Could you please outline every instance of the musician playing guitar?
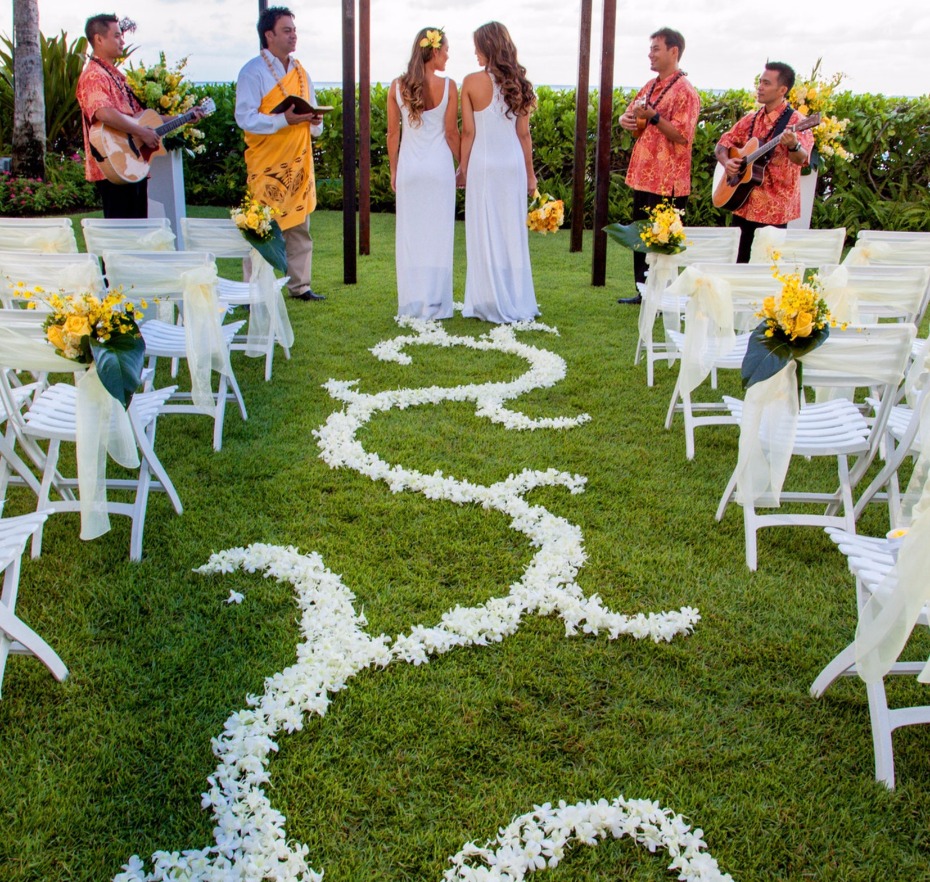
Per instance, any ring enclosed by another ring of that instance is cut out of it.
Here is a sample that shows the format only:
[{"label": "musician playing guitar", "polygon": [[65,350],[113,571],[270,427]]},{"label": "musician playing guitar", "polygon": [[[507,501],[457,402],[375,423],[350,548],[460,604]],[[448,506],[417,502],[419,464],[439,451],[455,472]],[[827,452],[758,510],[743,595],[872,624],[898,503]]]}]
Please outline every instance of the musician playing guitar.
[{"label": "musician playing guitar", "polygon": [[[153,149],[158,147],[160,139],[153,129],[138,123],[135,118],[144,111],[142,106],[129,87],[124,74],[114,65],[123,55],[123,29],[115,14],[101,14],[90,17],[85,24],[85,35],[93,52],[78,81],[76,95],[82,111],[85,153],[85,177],[96,184],[102,199],[104,218],[147,218],[147,178],[135,183],[116,184],[107,180],[96,159],[88,136],[91,125],[97,121],[132,136],[137,143]],[[203,114],[198,109],[195,119]],[[127,29],[133,29],[135,25],[127,25]]]},{"label": "musician playing guitar", "polygon": [[794,85],[795,73],[790,66],[781,62],[768,62],[759,78],[757,98],[761,108],[744,116],[733,128],[722,136],[715,149],[715,156],[729,178],[744,174],[741,160],[730,156],[731,148],[742,149],[752,137],[763,144],[777,137],[781,142],[767,154],[768,162],[761,183],[752,190],[743,205],[733,210],[733,223],[741,229],[738,262],[748,263],[755,231],[762,226],[786,227],[788,222],[800,216],[800,169],[808,163],[813,145],[812,131],[795,132],[792,128],[805,119],[788,105],[786,96]]},{"label": "musician playing guitar", "polygon": [[[665,199],[680,208],[684,207],[691,189],[691,163],[692,143],[700,109],[700,100],[697,92],[678,65],[685,45],[683,35],[669,28],[662,28],[651,35],[649,57],[651,69],[658,75],[642,88],[620,119],[620,125],[637,139],[633,148],[626,181],[633,191],[633,221],[644,219],[650,209]],[[646,254],[634,252],[634,281],[639,284],[645,282]],[[642,301],[640,293],[632,297],[622,298],[618,302],[636,304]]]}]

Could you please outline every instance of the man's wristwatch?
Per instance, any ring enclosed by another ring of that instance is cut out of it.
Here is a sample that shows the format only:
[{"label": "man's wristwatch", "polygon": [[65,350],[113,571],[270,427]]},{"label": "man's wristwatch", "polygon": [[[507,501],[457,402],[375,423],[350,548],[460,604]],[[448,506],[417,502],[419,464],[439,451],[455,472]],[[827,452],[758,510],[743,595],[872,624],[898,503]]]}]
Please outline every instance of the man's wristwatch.
[{"label": "man's wristwatch", "polygon": [[649,124],[654,125],[658,125],[660,118],[660,114],[657,110],[655,114],[649,121]]},{"label": "man's wristwatch", "polygon": [[787,148],[789,152],[799,152],[803,149],[801,143],[799,142],[792,147]]}]

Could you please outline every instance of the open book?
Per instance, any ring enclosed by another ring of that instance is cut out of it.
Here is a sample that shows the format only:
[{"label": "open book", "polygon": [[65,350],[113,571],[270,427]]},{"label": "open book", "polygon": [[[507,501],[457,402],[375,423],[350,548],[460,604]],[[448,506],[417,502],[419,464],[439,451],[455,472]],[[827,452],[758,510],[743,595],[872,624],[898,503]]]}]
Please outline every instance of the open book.
[{"label": "open book", "polygon": [[270,111],[274,114],[284,113],[290,109],[299,114],[324,114],[333,110],[333,106],[314,106],[299,96],[295,95],[289,95]]}]

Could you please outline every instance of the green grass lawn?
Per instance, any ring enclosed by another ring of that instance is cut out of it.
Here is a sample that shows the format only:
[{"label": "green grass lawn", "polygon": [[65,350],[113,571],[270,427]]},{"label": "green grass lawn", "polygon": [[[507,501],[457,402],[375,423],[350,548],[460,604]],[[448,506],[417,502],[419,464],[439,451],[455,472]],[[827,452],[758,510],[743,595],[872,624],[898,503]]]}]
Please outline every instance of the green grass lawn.
[{"label": "green grass lawn", "polygon": [[[662,425],[676,374],[659,364],[655,388],[646,388],[644,365],[633,366],[637,312],[614,301],[632,292],[629,252],[610,246],[607,288],[590,288],[591,251],[570,255],[565,232],[530,241],[542,321],[559,328],[559,337],[531,331],[520,338],[564,357],[568,376],[552,389],[532,392],[509,406],[533,416],[592,415],[590,423],[565,431],[512,432],[477,417],[467,403],[420,407],[378,415],[360,437],[387,462],[489,484],[526,468],[554,468],[588,477],[583,495],[546,487],[527,497],[581,528],[588,557],[577,582],[615,610],[631,613],[699,607],[702,618],[693,635],[665,643],[566,635],[559,619],[530,616],[517,634],[494,646],[458,649],[419,667],[397,663],[361,674],[300,732],[281,736],[267,790],[291,837],[310,846],[310,864],[331,882],[441,880],[448,858],[471,839],[481,843],[535,804],[623,796],[657,800],[703,829],[711,853],[736,880],[930,880],[930,730],[916,728],[895,734],[897,790],[875,784],[865,686],[849,679],[814,701],[807,690],[820,669],[852,636],[856,621],[853,583],[840,552],[815,528],[761,531],[758,573],[745,567],[741,512],[733,506],[719,525],[713,513],[736,459],[737,433],[730,426],[698,429],[696,460],[686,462],[680,418],[670,433]],[[17,612],[54,646],[71,671],[60,685],[34,659],[10,658],[0,703],[0,880],[102,880],[114,876],[131,855],[199,848],[212,842],[212,821],[199,802],[215,763],[210,740],[270,675],[292,663],[299,638],[293,589],[257,575],[200,576],[191,572],[216,551],[259,541],[317,551],[355,594],[373,633],[394,635],[437,622],[444,611],[506,594],[534,553],[503,515],[401,492],[321,461],[312,433],[339,406],[320,385],[329,378],[357,380],[363,391],[514,379],[526,363],[499,353],[417,347],[412,366],[379,362],[368,348],[401,332],[394,321],[393,215],[372,217],[372,255],[358,258],[358,285],[342,285],[341,215],[314,214],[314,285],[328,300],[288,304],[297,339],[289,362],[277,351],[272,383],[263,382],[263,360],[233,356],[250,414],[247,423],[228,407],[223,450],[211,451],[211,419],[165,415],[159,422],[157,448],[186,506],[179,518],[162,494],[151,498],[141,564],[128,562],[129,524],[117,517],[111,534],[89,543],[79,542],[77,514],[49,520],[41,560],[25,560]],[[667,857],[618,842],[578,849],[545,877],[556,882],[668,879]],[[923,691],[910,681],[890,685],[892,703],[920,704]],[[458,315],[444,324],[450,333],[478,335],[490,327]],[[464,290],[464,228],[457,226],[456,299]],[[884,512],[876,506],[862,520],[861,532],[885,532]],[[26,492],[12,490],[4,514],[27,510]],[[830,484],[830,467],[804,463],[801,470]],[[241,606],[223,603],[231,588],[247,595]]]}]

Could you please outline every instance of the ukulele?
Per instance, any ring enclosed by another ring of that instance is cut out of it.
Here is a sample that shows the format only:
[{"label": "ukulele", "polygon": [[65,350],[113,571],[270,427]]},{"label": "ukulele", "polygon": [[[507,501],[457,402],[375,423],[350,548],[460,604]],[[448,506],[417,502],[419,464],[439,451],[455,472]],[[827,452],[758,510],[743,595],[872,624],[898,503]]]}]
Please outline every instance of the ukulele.
[{"label": "ukulele", "polygon": [[[728,151],[729,158],[741,159],[740,171],[735,175],[727,177],[723,165],[718,162],[714,177],[714,190],[712,199],[714,206],[731,211],[738,209],[744,205],[752,190],[763,182],[766,163],[756,164],[756,161],[770,152],[781,142],[782,133],[761,146],[757,138],[751,138],[743,148],[730,147]],[[784,130],[798,133],[817,126],[822,120],[819,112],[790,127]]]},{"label": "ukulele", "polygon": [[[100,122],[95,122],[90,126],[89,137],[92,154],[107,179],[115,184],[135,183],[148,176],[151,159],[167,153],[161,142],[155,150],[136,143],[132,135],[108,126]],[[153,110],[145,110],[135,119],[139,124],[153,129],[159,138],[191,122],[196,116],[194,109],[162,123],[160,114]],[[215,112],[215,102],[207,96],[199,105],[205,116]]]}]

